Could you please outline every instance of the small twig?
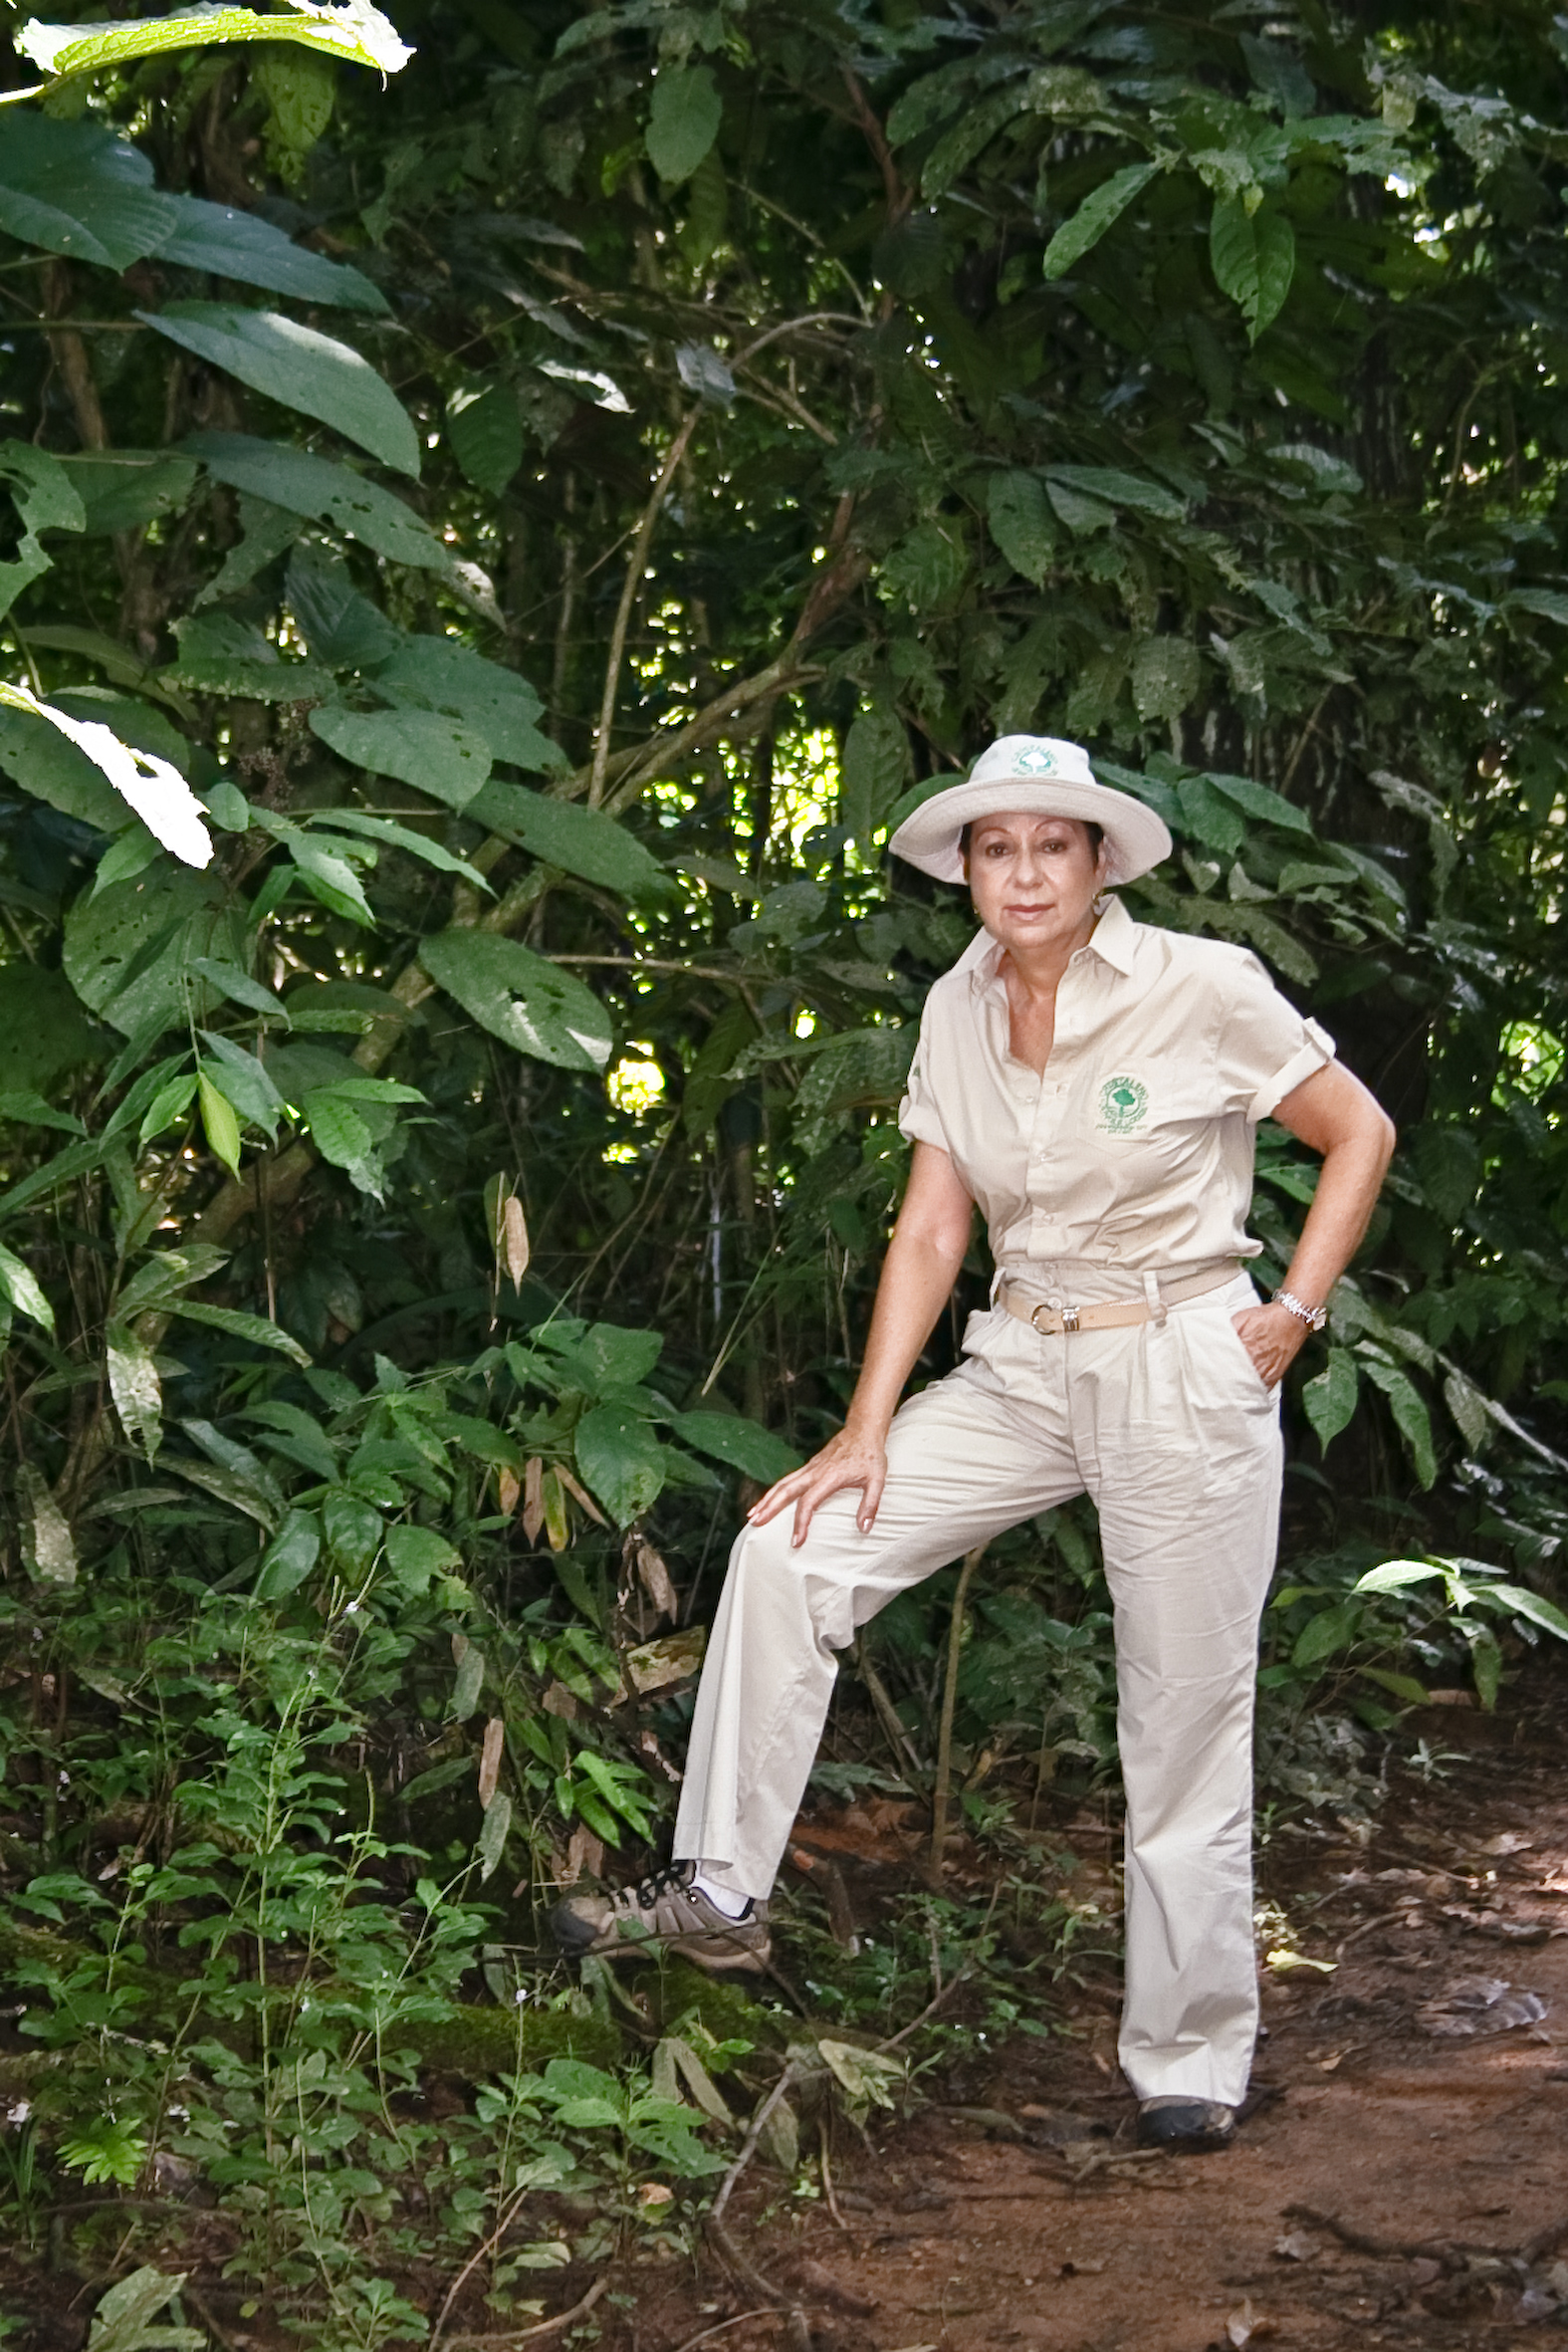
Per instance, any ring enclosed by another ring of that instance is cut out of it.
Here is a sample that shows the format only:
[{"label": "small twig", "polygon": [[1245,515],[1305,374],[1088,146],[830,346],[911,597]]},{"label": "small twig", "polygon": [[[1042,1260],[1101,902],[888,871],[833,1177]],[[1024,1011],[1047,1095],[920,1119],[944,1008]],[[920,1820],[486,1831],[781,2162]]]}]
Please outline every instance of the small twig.
[{"label": "small twig", "polygon": [[1335,2216],[1304,2205],[1292,2204],[1284,2209],[1284,2218],[1299,2221],[1328,2233],[1349,2248],[1373,2258],[1446,2258],[1452,2250],[1445,2242],[1425,2240],[1414,2243],[1385,2240],[1358,2231]]},{"label": "small twig", "polygon": [[609,2286],[609,2273],[605,2272],[592,2285],[578,2302],[554,2316],[523,2329],[489,2333],[460,2333],[446,2339],[448,2344],[499,2348],[519,2344],[551,2333],[585,2316]]},{"label": "small twig", "polygon": [[827,2119],[825,2113],[819,2117],[818,2126],[820,2174],[824,2197],[832,2220],[841,2232],[855,2243],[852,2234],[838,2206],[831,2173]]},{"label": "small twig", "polygon": [[720,2225],[733,2190],[754,2156],[769,2121],[798,2077],[798,2068],[791,2058],[785,2065],[776,2085],[754,2114],[740,2149],[721,2185],[708,2218],[710,2225]]},{"label": "small twig", "polygon": [[987,1548],[984,1542],[965,1554],[951,1617],[940,1727],[936,1777],[933,1794],[931,1844],[927,1875],[928,1884],[936,1891],[941,1891],[951,1777],[952,1738],[966,1606],[970,1584]]},{"label": "small twig", "polygon": [[588,807],[597,808],[603,797],[610,752],[612,719],[630,618],[646,567],[647,557],[660,509],[702,411],[700,402],[691,409],[675,434],[642,516],[632,547],[613,627],[607,661],[587,799]]},{"label": "small twig", "polygon": [[723,2258],[737,2276],[753,2293],[763,2295],[784,2320],[786,2339],[793,2352],[811,2352],[809,2329],[803,2307],[787,2293],[768,2280],[743,2252],[716,2214],[710,2213],[705,2219],[706,2231]]},{"label": "small twig", "polygon": [[239,2352],[239,2340],[220,2324],[199,2292],[187,2282],[180,2289],[180,2300],[190,2305],[211,2337],[226,2352]]},{"label": "small twig", "polygon": [[946,1984],[941,1986],[923,2010],[909,2023],[893,2035],[875,2045],[876,2052],[880,2054],[896,2047],[928,2021],[972,1976],[974,1964],[967,1960]]},{"label": "small twig", "polygon": [[745,2321],[765,2316],[776,2319],[781,2316],[776,2306],[766,2304],[734,2315],[709,2327],[686,2339],[675,2348],[675,2352],[695,2352],[695,2347]]},{"label": "small twig", "polygon": [[905,1774],[907,1784],[917,1793],[921,1792],[925,1774],[917,1751],[897,1714],[885,1685],[871,1658],[863,1632],[856,1640],[853,1653],[856,1670],[877,1715],[879,1722],[900,1766],[906,1762],[913,1771],[913,1779]]}]

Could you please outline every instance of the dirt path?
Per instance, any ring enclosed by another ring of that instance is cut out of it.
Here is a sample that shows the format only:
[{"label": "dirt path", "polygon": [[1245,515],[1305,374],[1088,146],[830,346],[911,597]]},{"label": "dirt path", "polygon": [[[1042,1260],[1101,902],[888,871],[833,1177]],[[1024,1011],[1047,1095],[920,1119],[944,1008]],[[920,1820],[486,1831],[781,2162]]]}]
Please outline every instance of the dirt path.
[{"label": "dirt path", "polygon": [[[1063,2352],[1189,2352],[1272,2341],[1322,2352],[1345,2345],[1545,2347],[1568,2321],[1568,1782],[1553,1726],[1545,1749],[1473,1754],[1444,1781],[1400,1780],[1371,1840],[1278,1841],[1264,1876],[1306,1955],[1335,1963],[1333,1971],[1263,1969],[1266,2033],[1253,2078],[1263,2097],[1234,2148],[1207,2159],[1134,2156],[1131,2100],[1106,2060],[1112,2020],[1088,2001],[1077,2019],[1083,2038],[1011,2046],[976,2103],[999,2111],[995,2123],[933,2109],[838,2160],[841,2229],[821,2205],[783,2214],[776,2182],[750,2177],[731,2214],[757,2262],[801,2293],[816,2343],[843,2352],[981,2352],[981,2347],[1037,2346]],[[776,2316],[740,2317],[759,2298],[720,2281],[703,2297],[646,2271],[610,2340],[636,2352],[668,2352],[706,2327],[724,2352],[756,2352],[783,2339]],[[1473,1718],[1463,1731],[1482,1741],[1492,1728]]]}]

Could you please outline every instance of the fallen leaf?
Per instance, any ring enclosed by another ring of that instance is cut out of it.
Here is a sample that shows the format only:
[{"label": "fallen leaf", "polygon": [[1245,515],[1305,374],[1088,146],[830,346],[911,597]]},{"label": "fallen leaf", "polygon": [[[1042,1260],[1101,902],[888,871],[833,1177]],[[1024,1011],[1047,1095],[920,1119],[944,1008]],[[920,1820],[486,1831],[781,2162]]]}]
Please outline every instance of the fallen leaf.
[{"label": "fallen leaf", "polygon": [[674,2192],[667,2185],[657,2182],[647,2182],[640,2185],[636,2192],[637,2203],[645,2209],[665,2207],[674,2201]]},{"label": "fallen leaf", "polygon": [[1252,2343],[1278,2332],[1278,2323],[1270,2317],[1254,2314],[1249,2297],[1241,2307],[1229,2315],[1226,2324],[1227,2342],[1238,2351]]},{"label": "fallen leaf", "polygon": [[1539,2022],[1547,2013],[1547,2003],[1533,1992],[1512,1987],[1506,1982],[1477,1976],[1457,1979],[1438,1998],[1419,2006],[1416,2019],[1425,2032],[1442,2038],[1490,2035]]},{"label": "fallen leaf", "polygon": [[516,1509],[519,1498],[522,1493],[522,1484],[513,1470],[504,1466],[498,1472],[497,1486],[500,1511],[505,1517],[510,1517]]},{"label": "fallen leaf", "polygon": [[1315,2241],[1306,2231],[1295,2230],[1277,2239],[1273,2248],[1275,2254],[1288,2260],[1303,2262],[1313,2259],[1316,2249]]},{"label": "fallen leaf", "polygon": [[579,1822],[569,1838],[566,1851],[567,1874],[573,1883],[585,1876],[597,1876],[602,1869],[604,1850],[603,1841]]}]

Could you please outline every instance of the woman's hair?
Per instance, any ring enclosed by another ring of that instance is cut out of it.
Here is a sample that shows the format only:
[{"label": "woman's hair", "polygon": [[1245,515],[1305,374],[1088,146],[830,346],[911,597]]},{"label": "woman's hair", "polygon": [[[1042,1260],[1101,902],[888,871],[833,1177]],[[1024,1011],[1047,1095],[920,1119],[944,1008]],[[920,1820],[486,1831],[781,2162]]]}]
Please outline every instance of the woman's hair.
[{"label": "woman's hair", "polygon": [[[1090,821],[1074,819],[1061,820],[1079,825],[1086,837],[1092,859],[1097,860],[1104,840],[1104,831],[1102,826]],[[964,824],[960,836],[961,854],[967,859],[970,855],[974,822]]]}]

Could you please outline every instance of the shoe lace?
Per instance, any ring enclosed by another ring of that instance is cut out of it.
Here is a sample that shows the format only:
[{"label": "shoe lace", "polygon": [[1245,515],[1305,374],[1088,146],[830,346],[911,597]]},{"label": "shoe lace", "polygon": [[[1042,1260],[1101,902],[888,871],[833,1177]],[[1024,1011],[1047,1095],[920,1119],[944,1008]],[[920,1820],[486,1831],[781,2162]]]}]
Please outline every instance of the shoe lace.
[{"label": "shoe lace", "polygon": [[683,1890],[689,1882],[692,1866],[687,1862],[679,1862],[652,1873],[631,1890],[640,1909],[646,1912],[654,1910],[661,1896]]}]

